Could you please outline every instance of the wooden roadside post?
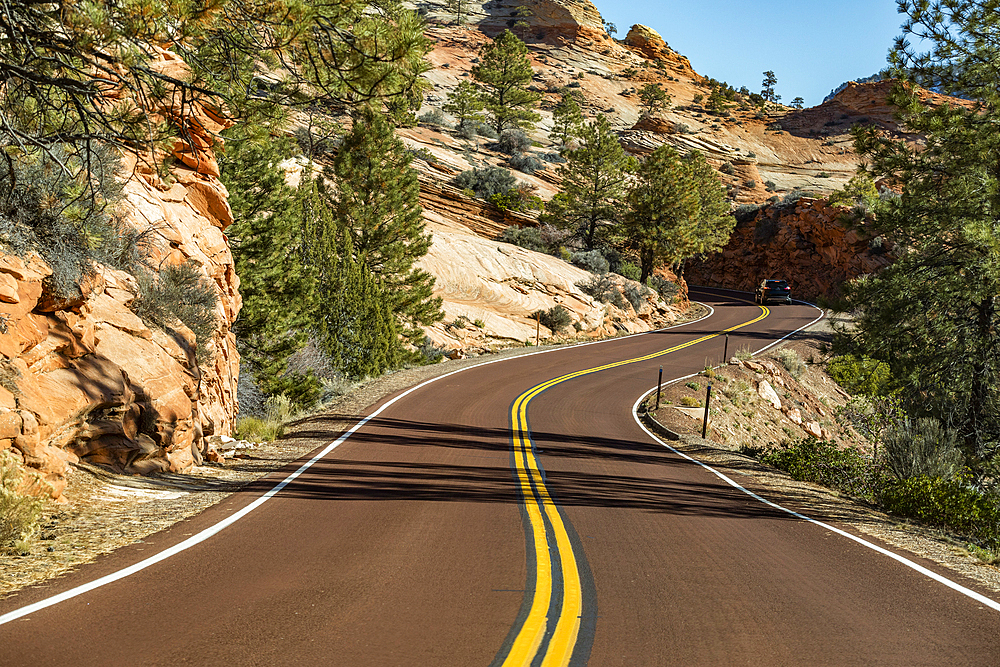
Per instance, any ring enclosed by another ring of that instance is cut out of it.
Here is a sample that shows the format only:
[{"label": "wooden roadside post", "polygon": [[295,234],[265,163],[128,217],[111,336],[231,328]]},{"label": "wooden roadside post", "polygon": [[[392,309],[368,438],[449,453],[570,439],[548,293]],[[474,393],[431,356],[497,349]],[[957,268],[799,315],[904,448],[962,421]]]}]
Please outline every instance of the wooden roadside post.
[{"label": "wooden roadside post", "polygon": [[662,379],[663,370],[662,365],[659,368],[659,372],[657,389],[656,406],[657,411],[660,406],[660,402]]},{"label": "wooden roadside post", "polygon": [[707,387],[707,390],[705,402],[705,408],[703,422],[702,438],[705,439],[707,436],[707,428],[709,417],[709,407],[712,390],[712,385],[710,382]]}]

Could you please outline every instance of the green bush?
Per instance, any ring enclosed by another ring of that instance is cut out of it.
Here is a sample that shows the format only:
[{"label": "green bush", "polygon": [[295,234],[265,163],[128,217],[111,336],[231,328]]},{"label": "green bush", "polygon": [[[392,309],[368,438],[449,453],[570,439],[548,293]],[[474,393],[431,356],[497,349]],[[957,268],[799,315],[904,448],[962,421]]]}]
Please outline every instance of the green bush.
[{"label": "green bush", "polygon": [[891,380],[890,370],[887,364],[867,357],[859,357],[848,354],[832,358],[827,364],[827,371],[832,379],[850,393],[871,396],[881,395],[888,393]]},{"label": "green bush", "polygon": [[54,272],[46,283],[55,295],[64,298],[78,295],[80,282],[95,271],[95,261],[133,273],[143,261],[150,231],[140,232],[130,227],[118,212],[123,186],[118,178],[121,167],[119,160],[110,148],[72,150],[55,144],[45,152],[32,149],[10,153],[0,160],[0,237],[5,251],[23,258],[30,251],[38,252]]},{"label": "green bush", "polygon": [[900,479],[908,479],[920,476],[950,480],[960,471],[963,464],[963,456],[956,446],[957,442],[957,434],[954,430],[943,427],[938,420],[931,418],[921,418],[913,420],[908,418],[888,428],[882,439],[886,463],[890,470]]},{"label": "green bush", "polygon": [[498,194],[503,195],[516,187],[517,182],[510,170],[500,167],[489,167],[484,169],[474,169],[465,171],[456,176],[453,182],[459,188],[472,190],[477,196],[483,199],[488,199],[492,196]]},{"label": "green bush", "polygon": [[538,310],[531,314],[531,319],[537,319],[541,324],[549,329],[556,334],[571,323],[572,319],[570,312],[561,305],[557,305],[547,310]]},{"label": "green bush", "polygon": [[418,117],[419,123],[424,124],[444,127],[448,127],[448,120],[444,113],[439,109],[432,109]]},{"label": "green bush", "polygon": [[39,519],[45,506],[45,500],[36,496],[24,493],[21,487],[23,475],[13,457],[5,452],[0,452],[0,552],[11,553],[25,550],[24,542],[37,530]]},{"label": "green bush", "polygon": [[624,309],[627,304],[619,288],[615,282],[606,275],[601,276],[595,275],[589,279],[576,283],[576,286],[583,292],[603,303],[614,305],[619,308]]},{"label": "green bush", "polygon": [[531,250],[538,252],[547,252],[548,248],[543,239],[539,228],[535,227],[520,227],[516,225],[505,227],[498,240]]},{"label": "green bush", "polygon": [[993,493],[984,493],[968,485],[965,480],[957,477],[949,480],[924,476],[919,476],[889,483],[883,493],[883,506],[892,513],[930,525],[950,529],[963,534],[977,542],[981,546],[995,551],[1000,550],[1000,495]]},{"label": "green bush", "polygon": [[137,277],[140,292],[132,305],[133,310],[144,319],[166,328],[172,327],[176,320],[181,322],[195,335],[197,360],[202,363],[207,360],[208,343],[214,334],[216,326],[215,310],[218,303],[218,295],[214,285],[206,275],[202,273],[196,264],[186,263],[164,267],[155,276],[141,271]]},{"label": "green bush", "polygon": [[679,285],[666,279],[654,274],[648,278],[649,287],[655,290],[664,301],[671,304],[680,290]]},{"label": "green bush", "polygon": [[822,484],[837,489],[850,496],[873,502],[877,502],[887,477],[885,471],[859,450],[851,448],[840,449],[833,443],[812,438],[806,438],[797,441],[784,443],[780,448],[761,457],[762,462],[788,472],[794,479]]},{"label": "green bush", "polygon": [[776,351],[774,355],[782,364],[792,377],[798,380],[805,370],[805,365],[798,353],[790,348],[781,348]]},{"label": "green bush", "polygon": [[630,283],[625,285],[622,291],[624,297],[632,306],[634,310],[638,311],[642,305],[646,302],[647,298],[656,292],[643,285],[636,283]]},{"label": "green bush", "polygon": [[609,261],[597,250],[593,250],[588,252],[575,252],[571,253],[570,262],[574,265],[595,274],[606,274],[609,270]]},{"label": "green bush", "polygon": [[634,281],[638,281],[641,275],[639,267],[632,263],[625,261],[618,264],[618,266],[612,270],[616,273],[624,277]]},{"label": "green bush", "polygon": [[280,438],[283,433],[284,428],[283,424],[269,420],[250,416],[237,418],[235,425],[234,435],[237,439],[255,442],[272,442]]},{"label": "green bush", "polygon": [[512,156],[524,152],[532,146],[530,138],[521,130],[505,130],[500,136],[500,138],[496,146],[499,151]]},{"label": "green bush", "polygon": [[545,164],[536,157],[525,153],[519,153],[514,155],[508,160],[508,164],[513,168],[526,174],[530,175],[544,168]]}]

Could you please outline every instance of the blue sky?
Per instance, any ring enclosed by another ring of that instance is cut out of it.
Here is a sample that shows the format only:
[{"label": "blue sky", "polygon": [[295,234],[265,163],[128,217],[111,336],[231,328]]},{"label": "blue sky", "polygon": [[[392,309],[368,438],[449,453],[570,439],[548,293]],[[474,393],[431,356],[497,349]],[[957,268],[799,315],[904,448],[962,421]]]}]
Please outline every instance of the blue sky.
[{"label": "blue sky", "polygon": [[764,70],[773,70],[778,80],[776,91],[786,104],[801,95],[809,107],[819,104],[832,89],[846,81],[874,74],[886,66],[886,56],[905,16],[898,14],[895,0],[836,0],[832,2],[816,2],[812,0],[757,0],[753,2],[738,2],[734,0],[592,0],[606,21],[614,23],[618,29],[617,38],[623,39],[631,25],[638,23],[654,28],[673,49],[689,58],[695,71],[739,88],[745,85],[752,91],[760,92]]}]

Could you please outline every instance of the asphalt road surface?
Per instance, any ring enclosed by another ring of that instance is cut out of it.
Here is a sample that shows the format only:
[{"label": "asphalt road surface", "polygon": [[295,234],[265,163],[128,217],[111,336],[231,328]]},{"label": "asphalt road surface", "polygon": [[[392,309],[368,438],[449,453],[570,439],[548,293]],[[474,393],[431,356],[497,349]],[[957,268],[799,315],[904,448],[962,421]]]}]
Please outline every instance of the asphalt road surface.
[{"label": "asphalt road surface", "polygon": [[[632,405],[654,384],[661,364],[667,381],[722,361],[723,331],[730,329],[730,351],[762,348],[817,318],[817,309],[801,304],[763,309],[728,292],[700,292],[694,296],[716,310],[707,319],[668,330],[504,360],[451,374],[374,407],[366,423],[303,471],[299,462],[183,523],[36,589],[0,601],[0,665],[344,665],[348,666],[667,665],[1000,665],[1000,605],[994,596],[927,560],[879,545],[908,561],[904,563],[866,544],[757,500],[655,441],[634,419]],[[339,438],[319,421],[314,430],[318,448]]]}]

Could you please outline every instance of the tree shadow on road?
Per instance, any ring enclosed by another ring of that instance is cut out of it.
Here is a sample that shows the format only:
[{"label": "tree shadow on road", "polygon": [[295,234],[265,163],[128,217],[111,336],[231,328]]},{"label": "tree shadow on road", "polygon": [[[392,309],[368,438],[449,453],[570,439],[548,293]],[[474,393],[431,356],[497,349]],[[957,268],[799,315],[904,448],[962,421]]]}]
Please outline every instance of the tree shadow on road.
[{"label": "tree shadow on road", "polygon": [[[282,490],[282,496],[320,501],[504,503],[520,504],[519,485],[512,471],[510,430],[504,429],[482,429],[460,424],[420,422],[378,417],[350,437],[351,446],[340,449],[316,463]],[[543,467],[548,489],[559,506],[637,509],[652,513],[750,519],[801,520],[749,497],[656,443],[594,436],[532,431],[532,435]],[[826,521],[860,521],[862,515],[838,504],[816,514],[816,499],[810,491],[790,489],[771,499],[790,508],[810,507],[812,517]],[[345,415],[325,415],[300,422],[296,437],[329,443],[342,433],[336,426],[360,417]],[[272,476],[245,487],[244,492],[262,493],[271,488],[278,477]],[[300,466],[301,461],[290,465],[279,473],[281,477]],[[735,474],[741,471],[732,467],[727,472]],[[746,466],[760,465],[747,459]]]}]

